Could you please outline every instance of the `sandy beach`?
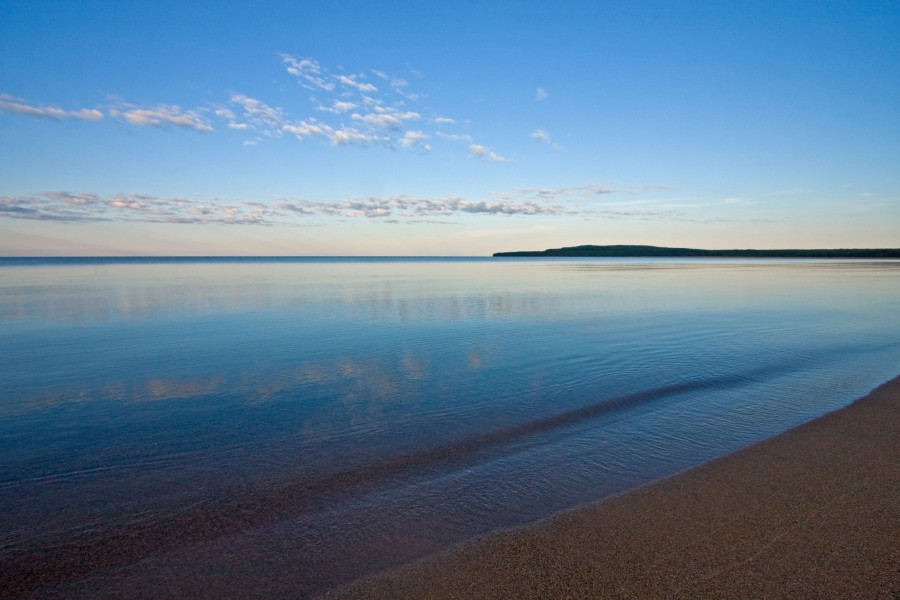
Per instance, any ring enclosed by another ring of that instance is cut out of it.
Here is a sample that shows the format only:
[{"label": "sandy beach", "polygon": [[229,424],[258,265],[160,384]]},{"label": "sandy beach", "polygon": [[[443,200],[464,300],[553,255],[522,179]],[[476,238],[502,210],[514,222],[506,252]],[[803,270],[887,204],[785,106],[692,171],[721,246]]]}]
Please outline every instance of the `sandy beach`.
[{"label": "sandy beach", "polygon": [[471,542],[452,551],[333,592],[328,598],[467,598],[821,598],[900,599],[900,378],[895,378],[849,406],[746,449],[618,497],[577,508],[532,527],[501,533]]}]

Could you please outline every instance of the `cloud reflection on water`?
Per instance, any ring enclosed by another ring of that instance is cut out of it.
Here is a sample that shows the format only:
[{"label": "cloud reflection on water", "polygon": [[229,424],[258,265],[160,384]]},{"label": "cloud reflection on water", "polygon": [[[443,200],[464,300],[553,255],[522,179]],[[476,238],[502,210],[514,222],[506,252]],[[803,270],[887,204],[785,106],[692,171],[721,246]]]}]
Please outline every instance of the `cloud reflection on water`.
[{"label": "cloud reflection on water", "polygon": [[[236,533],[250,510],[257,525],[274,516],[309,519],[313,530],[329,532],[334,514],[348,544],[371,549],[342,518],[369,523],[374,540],[409,530],[413,544],[424,534],[415,516],[434,513],[433,523],[454,522],[447,544],[476,532],[520,522],[692,465],[838,406],[895,370],[900,326],[900,263],[713,261],[484,261],[467,263],[211,264],[0,267],[0,401],[0,484],[14,500],[0,521],[40,523],[41,530],[7,527],[10,543],[47,541],[47,546],[102,526],[166,531],[169,512],[195,506],[215,507]],[[305,545],[290,542],[300,562],[344,548],[327,534]]]},{"label": "cloud reflection on water", "polygon": [[147,265],[115,265],[92,269],[84,267],[20,267],[3,269],[4,279],[0,286],[0,319],[7,321],[36,319],[69,323],[127,322],[159,318],[222,315],[264,311],[294,312],[300,318],[308,317],[308,311],[339,317],[398,321],[483,319],[551,316],[559,310],[559,299],[548,290],[499,289],[489,281],[465,281],[470,265],[452,270],[449,276],[433,276],[417,265],[412,265],[407,279],[382,279],[367,265],[339,264],[323,270],[320,265],[265,265],[192,265],[173,274],[169,266]]}]

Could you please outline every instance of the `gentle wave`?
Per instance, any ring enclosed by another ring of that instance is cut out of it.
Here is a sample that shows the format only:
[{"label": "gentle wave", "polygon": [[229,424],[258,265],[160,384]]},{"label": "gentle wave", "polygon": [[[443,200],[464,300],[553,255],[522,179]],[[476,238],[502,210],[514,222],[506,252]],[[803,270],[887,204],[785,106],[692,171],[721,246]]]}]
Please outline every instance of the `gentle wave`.
[{"label": "gentle wave", "polygon": [[[421,259],[228,259],[130,259],[21,262],[0,281],[0,495],[0,555],[5,571],[35,586],[95,573],[98,579],[77,589],[97,591],[109,569],[138,583],[164,572],[190,573],[192,563],[235,577],[264,565],[281,564],[266,580],[295,581],[299,590],[317,590],[494,529],[545,517],[550,513],[671,474],[838,407],[893,375],[900,358],[899,264],[804,262]],[[245,552],[260,557],[257,565],[241,563]]]}]

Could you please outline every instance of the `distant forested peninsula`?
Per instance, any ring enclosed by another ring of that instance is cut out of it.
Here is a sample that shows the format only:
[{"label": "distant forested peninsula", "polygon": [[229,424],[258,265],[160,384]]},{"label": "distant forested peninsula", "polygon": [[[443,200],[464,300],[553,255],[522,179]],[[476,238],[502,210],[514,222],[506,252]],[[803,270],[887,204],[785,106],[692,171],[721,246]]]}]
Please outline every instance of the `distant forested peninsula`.
[{"label": "distant forested peninsula", "polygon": [[716,250],[662,247],[643,245],[582,245],[539,251],[518,251],[493,253],[493,257],[709,257],[776,258],[900,258],[900,248],[852,249],[768,249],[762,250],[752,249]]}]

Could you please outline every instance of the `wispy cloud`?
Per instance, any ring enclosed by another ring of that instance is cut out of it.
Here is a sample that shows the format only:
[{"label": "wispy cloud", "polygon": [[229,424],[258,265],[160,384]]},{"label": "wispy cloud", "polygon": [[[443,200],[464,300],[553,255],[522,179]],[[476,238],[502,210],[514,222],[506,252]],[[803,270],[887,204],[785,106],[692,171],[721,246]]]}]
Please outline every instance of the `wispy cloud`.
[{"label": "wispy cloud", "polygon": [[429,151],[431,148],[428,142],[431,136],[421,131],[407,131],[404,136],[400,141],[401,147],[410,147],[419,146],[425,151]]},{"label": "wispy cloud", "polygon": [[59,191],[17,196],[0,196],[0,217],[75,223],[113,221],[127,221],[165,223],[224,224],[244,224],[267,225],[273,224],[272,218],[279,215],[278,211],[261,203],[249,201],[231,202],[215,200],[201,201],[183,198],[167,198],[141,194],[116,194],[104,196],[94,193],[81,193]]},{"label": "wispy cloud", "polygon": [[238,122],[235,113],[228,108],[220,107],[214,110],[214,114],[218,117],[227,121],[228,128],[239,130],[244,130],[250,127],[247,123]]},{"label": "wispy cloud", "polygon": [[542,87],[537,87],[535,94],[535,101],[540,102],[545,100],[549,97],[549,93],[546,89]]},{"label": "wispy cloud", "polygon": [[[225,100],[194,108],[184,108],[171,102],[145,107],[116,97],[103,109],[66,110],[57,106],[41,106],[7,94],[0,94],[0,112],[58,120],[67,119],[98,121],[107,116],[126,124],[159,128],[181,128],[210,134],[217,129],[245,136],[244,145],[253,146],[264,141],[289,135],[301,141],[316,139],[333,147],[382,145],[389,148],[430,150],[430,141],[436,138],[447,142],[464,144],[469,147],[471,157],[494,162],[505,162],[505,158],[475,142],[471,135],[461,130],[460,120],[439,113],[421,104],[425,94],[412,90],[408,79],[377,69],[360,72],[346,72],[342,69],[331,70],[313,58],[282,53],[278,55],[286,72],[307,92],[308,109],[297,115],[295,101],[290,111],[249,94],[228,91]],[[422,75],[410,69],[410,73],[418,79]]]},{"label": "wispy cloud", "polygon": [[393,216],[418,219],[423,217],[448,216],[463,214],[502,215],[561,215],[570,213],[569,208],[560,204],[550,205],[529,200],[518,201],[471,199],[450,195],[436,198],[401,195],[348,199],[337,202],[328,202],[305,200],[284,201],[275,205],[280,209],[307,216],[318,215],[336,216],[352,218],[359,217],[377,218]]},{"label": "wispy cloud", "polygon": [[202,115],[200,110],[185,110],[177,105],[161,104],[151,108],[143,108],[127,103],[123,103],[110,109],[110,116],[119,117],[132,124],[144,126],[161,127],[172,125],[180,128],[191,129],[204,133],[209,133],[214,130],[209,121]]},{"label": "wispy cloud", "polygon": [[435,197],[400,194],[325,200],[285,197],[269,202],[235,199],[164,197],[142,194],[102,194],[62,191],[45,192],[18,196],[0,196],[0,218],[37,220],[70,223],[84,223],[108,221],[206,225],[310,226],[350,219],[369,219],[384,223],[451,223],[447,219],[471,215],[489,217],[574,217],[588,219],[619,219],[688,222],[707,224],[740,222],[753,223],[771,223],[767,218],[737,219],[689,212],[691,208],[666,205],[653,200],[643,201],[637,206],[615,201],[617,195],[638,193],[630,189],[591,184],[577,186],[517,189],[505,192],[495,192],[482,197],[447,195]]},{"label": "wispy cloud", "polygon": [[203,201],[185,198],[169,198],[138,194],[119,194],[103,196],[95,193],[44,192],[21,196],[0,196],[0,217],[76,223],[111,221],[126,221],[183,224],[258,225],[297,225],[297,217],[356,218],[379,219],[389,217],[406,221],[467,214],[474,215],[530,216],[534,215],[555,216],[570,214],[572,209],[561,203],[550,204],[530,199],[472,199],[459,196],[423,197],[404,195],[375,196],[331,201],[300,199],[284,199],[268,204],[255,201],[221,201],[214,199]]},{"label": "wispy cloud", "polygon": [[[228,120],[228,126],[233,129],[242,129],[261,137],[251,140],[254,144],[265,138],[276,138],[288,133],[301,141],[317,138],[330,142],[333,146],[350,145],[368,145],[388,141],[388,137],[361,130],[356,127],[341,125],[336,128],[314,117],[306,119],[290,119],[283,108],[270,106],[260,100],[237,93],[232,93],[230,102],[238,110],[237,115],[229,109],[222,110],[216,113]],[[348,103],[336,103],[340,109],[347,108]],[[343,112],[337,109],[327,112]],[[394,118],[389,115],[386,119]]]},{"label": "wispy cloud", "polygon": [[753,200],[737,197],[731,197],[723,200],[722,203],[726,205],[730,205],[749,206],[757,203]]},{"label": "wispy cloud", "polygon": [[349,87],[353,88],[362,93],[373,93],[378,91],[378,89],[375,85],[357,80],[363,76],[355,75],[336,75],[336,80],[343,85]]},{"label": "wispy cloud", "polygon": [[359,107],[359,105],[353,102],[334,100],[331,106],[319,106],[318,110],[335,114],[341,114],[355,109]]},{"label": "wispy cloud", "polygon": [[[334,72],[312,58],[281,54],[281,58],[288,73],[296,78],[298,83],[313,94],[311,101],[315,110],[322,114],[320,119],[308,117],[293,121],[286,119],[281,126],[282,131],[301,129],[307,132],[313,131],[335,145],[364,145],[383,144],[390,147],[429,149],[423,141],[435,137],[451,142],[473,143],[471,135],[453,130],[458,123],[457,119],[444,115],[433,116],[433,111],[420,104],[425,94],[411,90],[409,80],[379,69],[370,69],[365,72]],[[472,156],[498,162],[504,160],[498,154],[489,152],[481,155],[473,151]],[[430,124],[442,130],[425,130]],[[303,139],[312,136],[298,135]]]},{"label": "wispy cloud", "polygon": [[335,90],[335,82],[323,76],[323,70],[319,63],[315,59],[309,58],[300,58],[287,54],[279,54],[283,62],[286,66],[287,72],[298,78],[301,84],[308,89],[313,90],[319,89],[329,91]]},{"label": "wispy cloud", "polygon": [[506,199],[532,199],[544,202],[560,202],[580,204],[606,198],[615,194],[633,194],[632,189],[590,184],[588,185],[555,187],[535,188],[520,188],[511,193],[495,194]]},{"label": "wispy cloud", "polygon": [[[196,199],[179,197],[161,197],[143,194],[119,194],[107,195],[62,191],[45,192],[18,196],[0,196],[0,217],[64,222],[135,221],[143,222],[236,225],[298,225],[310,218],[352,219],[356,218],[414,220],[442,218],[467,215],[506,216],[559,216],[568,215],[647,218],[664,214],[650,209],[614,209],[595,204],[598,200],[627,190],[596,185],[551,188],[523,188],[474,198],[455,195],[437,197],[415,196],[401,194],[326,200],[283,198],[267,203],[251,200]],[[409,145],[427,147],[425,138],[408,131]]]},{"label": "wispy cloud", "polygon": [[239,93],[233,93],[230,98],[231,103],[241,108],[245,117],[250,125],[260,128],[269,128],[275,130],[280,129],[285,122],[284,114],[282,109],[271,107],[259,100]]},{"label": "wispy cloud", "polygon": [[455,142],[472,142],[473,140],[472,136],[468,134],[450,134],[440,131],[439,130],[436,134],[439,138]]},{"label": "wispy cloud", "polygon": [[390,85],[397,94],[409,100],[415,101],[421,99],[424,95],[424,94],[408,91],[408,81],[402,78],[396,77],[390,78]]},{"label": "wispy cloud", "polygon": [[98,121],[103,119],[104,115],[100,110],[90,109],[66,110],[56,106],[48,105],[41,106],[31,104],[25,100],[5,94],[0,94],[0,112],[7,112],[32,117],[57,120],[74,119],[88,121]]},{"label": "wispy cloud", "polygon": [[361,122],[376,127],[398,131],[402,130],[406,121],[412,121],[421,119],[421,114],[411,111],[400,111],[393,109],[378,106],[374,112],[364,114],[354,113],[350,116],[354,121]]},{"label": "wispy cloud", "polygon": [[370,132],[362,131],[353,127],[342,126],[341,129],[331,131],[329,138],[333,146],[356,145],[368,146],[377,143],[386,143],[390,140],[387,136],[379,135]]},{"label": "wispy cloud", "polygon": [[562,149],[560,145],[552,141],[550,134],[545,130],[539,129],[529,134],[530,138],[536,141],[547,145],[554,149],[558,150]]},{"label": "wispy cloud", "polygon": [[[470,198],[454,195],[427,197],[400,194],[359,198],[355,197],[334,201],[284,198],[268,204],[252,200],[201,200],[177,197],[160,197],[142,194],[122,194],[106,195],[61,191],[47,192],[18,196],[0,196],[0,217],[67,222],[132,221],[167,223],[250,225],[298,224],[297,220],[309,217],[382,219],[388,217],[407,221],[464,215],[555,216],[574,214],[578,211],[577,204],[587,199],[617,191],[599,186],[579,186],[568,188],[520,189],[512,192],[491,194],[484,198]],[[423,145],[426,139],[416,135],[409,135],[410,145]]]},{"label": "wispy cloud", "polygon": [[492,162],[507,162],[508,159],[497,154],[485,146],[480,144],[470,144],[469,149],[474,157]]}]

